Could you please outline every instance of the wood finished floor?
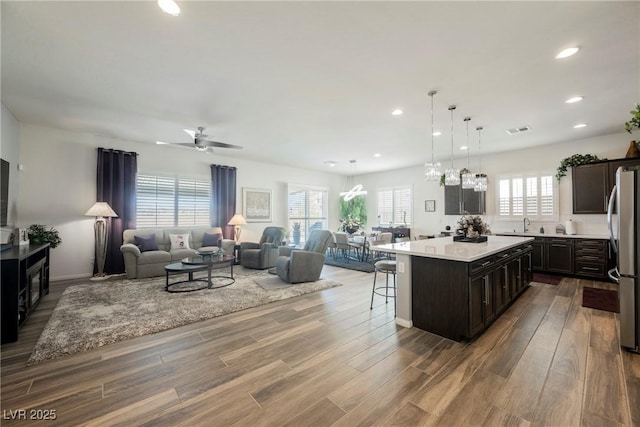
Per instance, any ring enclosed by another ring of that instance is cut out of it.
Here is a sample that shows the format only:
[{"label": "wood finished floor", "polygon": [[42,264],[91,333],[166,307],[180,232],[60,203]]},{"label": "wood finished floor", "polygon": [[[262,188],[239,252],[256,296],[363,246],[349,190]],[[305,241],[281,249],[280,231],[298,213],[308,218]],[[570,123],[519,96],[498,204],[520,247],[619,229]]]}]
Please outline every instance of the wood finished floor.
[{"label": "wood finished floor", "polygon": [[593,426],[640,425],[640,356],[619,349],[617,314],[581,307],[583,285],[610,288],[613,284],[566,278],[557,286],[534,283],[482,336],[471,342],[457,343],[423,331],[395,326],[392,305],[377,297],[373,310],[368,309],[373,275],[326,266],[322,275],[343,282],[344,286],[259,307],[26,368],[25,363],[54,306],[68,283],[52,283],[52,290],[20,332],[19,342],[1,346],[1,405],[4,425],[31,425],[39,422],[7,420],[9,410],[36,408],[56,411],[56,420],[39,423],[45,425],[134,426],[361,426],[500,425]]}]

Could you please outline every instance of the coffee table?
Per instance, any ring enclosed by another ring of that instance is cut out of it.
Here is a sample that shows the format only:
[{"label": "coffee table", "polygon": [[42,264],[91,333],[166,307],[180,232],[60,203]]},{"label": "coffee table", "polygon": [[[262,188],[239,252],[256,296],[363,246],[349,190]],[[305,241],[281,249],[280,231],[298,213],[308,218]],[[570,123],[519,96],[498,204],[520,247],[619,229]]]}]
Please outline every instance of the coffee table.
[{"label": "coffee table", "polygon": [[[179,262],[170,264],[165,266],[166,278],[166,282],[165,291],[174,293],[181,292],[190,292],[199,290],[220,288],[228,286],[235,282],[233,275],[233,268],[236,257],[229,255],[201,254],[186,258]],[[188,273],[188,279],[169,283],[169,275]],[[216,270],[224,268],[228,266],[230,270],[229,275],[212,275],[212,269]],[[207,271],[207,277],[195,278],[193,274],[202,271]],[[202,282],[205,284],[198,286],[194,286],[194,282]]]}]

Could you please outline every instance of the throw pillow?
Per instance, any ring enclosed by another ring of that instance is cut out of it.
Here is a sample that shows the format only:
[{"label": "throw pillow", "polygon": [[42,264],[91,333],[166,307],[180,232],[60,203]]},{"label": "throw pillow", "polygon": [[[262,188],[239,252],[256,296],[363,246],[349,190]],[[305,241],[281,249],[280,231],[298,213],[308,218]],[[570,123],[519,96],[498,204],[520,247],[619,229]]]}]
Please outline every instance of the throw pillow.
[{"label": "throw pillow", "polygon": [[202,246],[205,247],[215,246],[220,247],[221,245],[221,241],[223,237],[221,233],[206,233],[205,231],[203,238],[203,242]]},{"label": "throw pillow", "polygon": [[135,244],[139,248],[141,252],[159,250],[158,245],[156,241],[155,234],[151,234],[150,236],[135,236]]},{"label": "throw pillow", "polygon": [[171,250],[178,249],[188,249],[190,248],[189,243],[189,234],[180,234],[178,235],[170,234],[171,248]]}]

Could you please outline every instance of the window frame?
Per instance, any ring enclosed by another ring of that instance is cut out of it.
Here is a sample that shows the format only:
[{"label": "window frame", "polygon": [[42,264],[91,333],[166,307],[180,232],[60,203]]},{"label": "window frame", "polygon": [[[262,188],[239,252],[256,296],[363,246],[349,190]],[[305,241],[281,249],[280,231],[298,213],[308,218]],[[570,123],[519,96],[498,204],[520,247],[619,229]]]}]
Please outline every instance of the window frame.
[{"label": "window frame", "polygon": [[[398,185],[400,186],[384,187],[376,189],[376,215],[379,225],[386,225],[390,222],[386,220],[386,214],[384,219],[381,218],[382,214],[381,215],[380,205],[381,193],[386,193],[390,192],[391,200],[391,220],[392,226],[403,226],[410,227],[413,222],[413,209],[414,205],[413,200],[413,189],[411,185]],[[396,207],[398,192],[408,191],[408,196],[406,199],[410,205],[405,209],[401,209]],[[405,218],[403,218],[401,212],[405,211],[407,212],[408,219],[405,223]]]},{"label": "window frame", "polygon": [[[495,203],[495,217],[496,221],[510,221],[521,220],[526,217],[530,220],[540,222],[557,222],[559,219],[559,186],[554,173],[549,171],[539,171],[537,172],[530,172],[503,174],[496,176],[495,187],[496,192]],[[504,183],[507,179],[509,183],[509,215],[501,215],[501,208],[504,208],[504,198],[501,197]],[[514,180],[521,180],[520,192],[518,197],[521,198],[517,206],[522,213],[513,214],[514,205],[513,184]],[[544,201],[544,187],[548,188],[550,182],[552,194],[545,197],[551,197],[552,210],[552,214],[543,214],[545,202]],[[528,183],[534,178],[536,185],[534,189]],[[547,187],[543,185],[543,179],[546,183]],[[531,201],[535,196],[535,204]],[[535,211],[531,208],[535,206]]]},{"label": "window frame", "polygon": [[[293,222],[301,222],[300,239],[299,244],[303,245],[311,231],[317,228],[313,227],[319,222],[323,223],[320,229],[329,229],[329,187],[289,183],[287,185],[287,231],[290,241],[294,242],[294,237]],[[304,205],[305,215],[301,216],[291,216],[291,194],[304,191],[305,195]],[[323,203],[321,216],[309,216],[309,209],[310,203],[309,198],[309,192],[318,192],[323,193]]]},{"label": "window frame", "polygon": [[[168,228],[212,227],[212,191],[210,178],[201,176],[186,176],[174,174],[143,172],[136,174],[136,227],[141,229]],[[140,180],[145,178],[156,180],[156,206],[153,214],[155,218],[154,225],[149,225],[152,219],[142,217],[140,211],[142,206],[140,196]],[[158,189],[157,184],[159,180],[172,183],[172,193],[169,193],[169,185],[165,185],[163,189],[173,197],[170,203],[168,197],[165,202],[168,210],[171,206],[171,212],[158,215]],[[191,223],[185,223],[185,210],[190,208],[195,220]],[[184,185],[190,181],[194,186],[194,194],[187,193]],[[198,216],[202,217],[205,205],[208,213],[206,223],[198,220]],[[202,195],[206,191],[206,202],[202,197],[198,197],[198,193]],[[193,206],[188,202],[185,209],[185,200],[193,200]]]}]

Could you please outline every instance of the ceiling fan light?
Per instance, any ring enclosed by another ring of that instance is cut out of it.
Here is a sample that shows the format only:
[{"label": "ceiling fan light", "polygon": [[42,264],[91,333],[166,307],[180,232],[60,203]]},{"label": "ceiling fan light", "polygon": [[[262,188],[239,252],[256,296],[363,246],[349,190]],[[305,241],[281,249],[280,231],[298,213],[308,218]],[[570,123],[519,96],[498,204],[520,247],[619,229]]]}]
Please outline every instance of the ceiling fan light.
[{"label": "ceiling fan light", "polygon": [[180,8],[174,0],[158,0],[158,5],[164,12],[173,16],[178,16],[180,13]]}]

